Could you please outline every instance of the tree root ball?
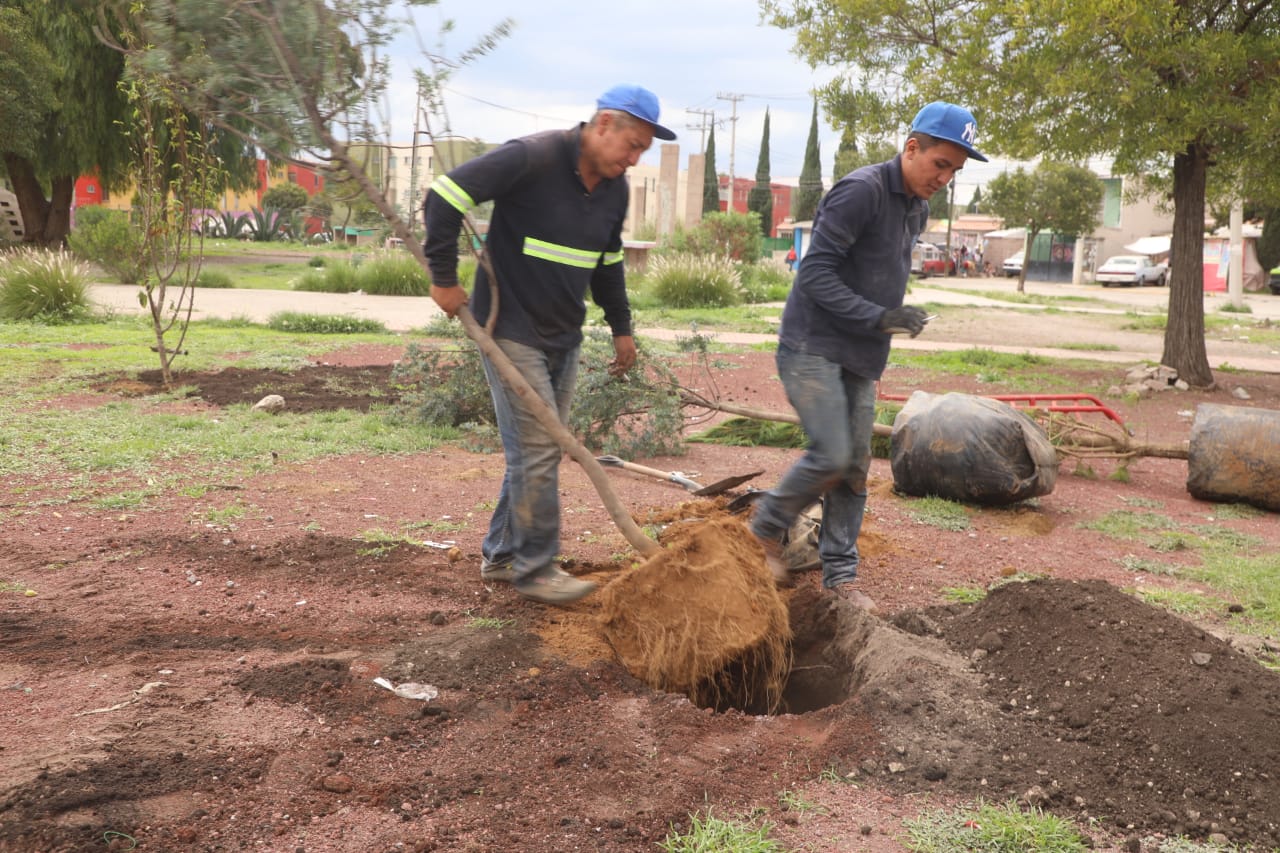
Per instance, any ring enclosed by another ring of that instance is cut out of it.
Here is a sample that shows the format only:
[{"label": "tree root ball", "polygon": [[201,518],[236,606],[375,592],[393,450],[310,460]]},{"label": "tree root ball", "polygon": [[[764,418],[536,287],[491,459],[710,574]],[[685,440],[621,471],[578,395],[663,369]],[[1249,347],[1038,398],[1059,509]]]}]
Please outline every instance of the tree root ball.
[{"label": "tree root ball", "polygon": [[791,633],[787,608],[764,561],[763,551],[742,521],[732,516],[684,526],[659,553],[615,579],[601,592],[602,630],[623,664],[635,676],[657,690],[684,694],[700,706],[721,710],[736,708],[754,713],[771,713],[778,707],[791,665]]}]

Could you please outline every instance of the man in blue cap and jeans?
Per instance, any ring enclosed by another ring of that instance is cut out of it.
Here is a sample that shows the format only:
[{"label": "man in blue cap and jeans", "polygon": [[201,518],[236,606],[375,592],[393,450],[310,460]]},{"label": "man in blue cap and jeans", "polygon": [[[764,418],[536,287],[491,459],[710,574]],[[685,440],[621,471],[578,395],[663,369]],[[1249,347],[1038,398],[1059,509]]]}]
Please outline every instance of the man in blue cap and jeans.
[{"label": "man in blue cap and jeans", "polygon": [[919,110],[901,153],[891,160],[855,170],[838,181],[822,201],[814,218],[811,240],[783,311],[776,361],[782,383],[810,441],[808,449],[776,486],[756,502],[751,525],[777,581],[786,584],[788,568],[782,558],[782,540],[802,512],[821,499],[822,519],[819,544],[824,586],[861,609],[874,612],[875,602],[855,585],[859,560],[857,541],[865,510],[875,412],[876,385],[887,362],[893,333],[920,334],[928,319],[921,308],[903,305],[911,264],[911,251],[929,216],[928,199],[951,181],[968,159],[987,160],[976,148],[977,123],[968,109],[938,101]]},{"label": "man in blue cap and jeans", "polygon": [[[625,174],[656,139],[673,140],[676,134],[658,123],[659,105],[654,93],[635,85],[618,85],[603,94],[590,121],[569,129],[543,132],[515,139],[436,178],[424,202],[425,252],[430,266],[432,299],[452,318],[469,298],[457,280],[458,239],[464,215],[480,202],[495,202],[485,245],[496,283],[482,266],[477,269],[471,310],[482,325],[496,312],[493,338],[535,391],[567,424],[577,371],[588,289],[612,330],[615,359],[609,369],[619,375],[634,365],[636,353],[623,268],[622,226],[628,211],[629,190]],[[563,450],[501,380],[493,365],[482,356],[505,453],[506,471],[488,533],[482,543],[481,580],[510,583],[524,597],[554,605],[577,601],[595,587],[564,572],[554,563],[560,549],[558,470]]]}]

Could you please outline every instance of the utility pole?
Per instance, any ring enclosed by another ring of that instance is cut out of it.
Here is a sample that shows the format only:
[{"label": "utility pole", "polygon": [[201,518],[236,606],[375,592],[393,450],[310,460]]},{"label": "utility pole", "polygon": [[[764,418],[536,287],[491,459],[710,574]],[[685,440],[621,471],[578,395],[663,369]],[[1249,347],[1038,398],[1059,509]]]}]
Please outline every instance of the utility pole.
[{"label": "utility pole", "polygon": [[715,124],[715,114],[714,110],[687,108],[685,112],[702,117],[700,125],[687,125],[687,129],[700,131],[700,153],[705,153],[705,145],[706,135],[708,127]]},{"label": "utility pole", "polygon": [[419,123],[422,107],[421,103],[422,97],[421,86],[416,92],[415,113],[411,146],[411,161],[409,195],[407,218],[411,235],[419,219],[417,212],[419,193],[418,156],[418,141],[420,129]]},{"label": "utility pole", "polygon": [[717,93],[717,99],[730,101],[732,105],[732,114],[730,120],[731,137],[730,144],[729,175],[729,191],[726,212],[734,212],[735,173],[736,125],[737,119],[737,103],[745,98],[744,94],[722,93]]}]

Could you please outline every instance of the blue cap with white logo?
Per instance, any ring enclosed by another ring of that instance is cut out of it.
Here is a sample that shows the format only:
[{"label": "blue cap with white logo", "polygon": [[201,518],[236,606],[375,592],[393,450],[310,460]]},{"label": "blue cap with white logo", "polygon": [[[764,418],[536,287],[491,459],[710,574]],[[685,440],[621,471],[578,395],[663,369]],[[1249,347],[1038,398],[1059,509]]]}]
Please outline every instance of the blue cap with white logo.
[{"label": "blue cap with white logo", "polygon": [[623,111],[651,125],[654,129],[654,137],[665,140],[673,140],[677,137],[674,132],[658,123],[659,111],[659,103],[657,97],[650,91],[637,85],[623,84],[612,87],[597,100],[597,109],[610,109]]},{"label": "blue cap with white logo", "polygon": [[976,120],[967,109],[947,102],[935,101],[922,108],[915,117],[910,128],[911,132],[919,132],[954,144],[965,150],[969,157],[982,162],[988,162],[988,158],[975,149],[977,130]]}]

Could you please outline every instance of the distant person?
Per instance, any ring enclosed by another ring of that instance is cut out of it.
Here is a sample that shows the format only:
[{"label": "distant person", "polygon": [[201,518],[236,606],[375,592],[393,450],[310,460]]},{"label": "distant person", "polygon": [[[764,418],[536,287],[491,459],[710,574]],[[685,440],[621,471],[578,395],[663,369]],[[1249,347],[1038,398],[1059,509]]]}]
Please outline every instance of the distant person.
[{"label": "distant person", "polygon": [[785,258],[788,270],[794,272],[797,256],[794,246],[791,246],[788,251]]},{"label": "distant person", "polygon": [[751,524],[777,581],[786,583],[788,570],[781,557],[783,539],[802,512],[819,500],[823,503],[819,546],[823,585],[861,609],[875,610],[875,602],[855,585],[860,558],[857,543],[866,503],[877,383],[887,362],[893,333],[900,331],[916,337],[928,321],[924,310],[903,303],[911,267],[911,250],[930,217],[927,199],[949,183],[970,157],[986,162],[975,147],[976,121],[967,109],[945,102],[932,102],[917,113],[901,153],[888,161],[859,169],[843,177],[822,200],[816,213],[803,267],[798,271],[783,312],[776,359],[780,378],[807,435],[810,446],[774,487],[756,502]]},{"label": "distant person", "polygon": [[[615,359],[609,369],[619,375],[632,367],[637,356],[623,269],[622,227],[628,211],[628,185],[625,175],[656,138],[672,140],[676,134],[659,124],[659,101],[651,91],[635,85],[618,85],[601,95],[591,120],[566,130],[547,131],[512,140],[434,180],[424,204],[425,244],[432,280],[431,297],[452,318],[469,298],[457,280],[458,238],[464,214],[480,203],[494,201],[485,250],[493,265],[499,298],[495,307],[484,265],[477,269],[471,305],[477,321],[483,325],[496,309],[495,341],[541,398],[567,423],[575,387],[588,289],[612,330]],[[554,563],[561,547],[558,469],[563,450],[514,394],[505,387],[491,362],[482,356],[505,453],[506,470],[489,530],[482,544],[481,579],[490,582],[510,582],[521,596],[550,604],[567,604],[590,594],[595,585],[567,574]]]}]

